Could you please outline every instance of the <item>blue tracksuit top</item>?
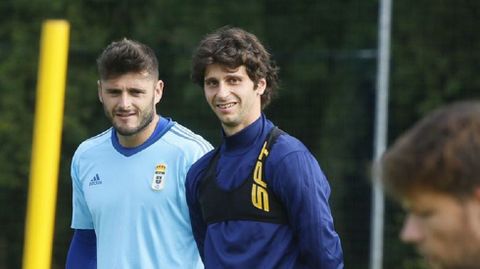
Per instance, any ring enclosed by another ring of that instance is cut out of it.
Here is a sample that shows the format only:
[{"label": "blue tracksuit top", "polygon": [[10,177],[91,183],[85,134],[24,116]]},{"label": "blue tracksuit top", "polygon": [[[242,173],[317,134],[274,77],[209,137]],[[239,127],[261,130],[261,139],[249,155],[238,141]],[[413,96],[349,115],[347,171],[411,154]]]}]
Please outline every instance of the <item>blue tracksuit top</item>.
[{"label": "blue tracksuit top", "polygon": [[[288,225],[246,220],[230,220],[207,224],[203,220],[198,198],[199,186],[214,151],[208,153],[191,166],[186,179],[186,198],[189,209],[194,236],[206,269],[222,268],[235,269],[255,268],[262,269],[292,268],[343,269],[343,254],[339,237],[334,228],[333,221],[328,201],[330,190],[328,182],[315,158],[299,140],[285,133],[279,137],[271,149],[265,164],[265,180],[269,188],[279,199],[285,208],[288,220]],[[220,157],[216,170],[216,180],[219,187],[224,190],[232,190],[239,186],[251,173],[263,144],[269,131],[274,125],[263,114],[260,118],[240,132],[232,136],[224,138],[220,148]]]}]

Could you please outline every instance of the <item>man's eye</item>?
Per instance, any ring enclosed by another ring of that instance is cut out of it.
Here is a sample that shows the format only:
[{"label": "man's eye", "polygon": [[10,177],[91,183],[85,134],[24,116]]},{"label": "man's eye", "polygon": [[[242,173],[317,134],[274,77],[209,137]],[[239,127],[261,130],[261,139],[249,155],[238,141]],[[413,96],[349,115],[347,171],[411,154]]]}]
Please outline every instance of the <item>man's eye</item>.
[{"label": "man's eye", "polygon": [[205,85],[209,87],[215,87],[218,83],[215,81],[205,81]]},{"label": "man's eye", "polygon": [[130,94],[134,96],[137,96],[141,94],[142,92],[141,91],[133,90],[134,91],[130,91]]},{"label": "man's eye", "polygon": [[240,80],[236,78],[232,78],[227,81],[231,84],[237,84],[241,81]]},{"label": "man's eye", "polygon": [[433,210],[421,210],[417,212],[416,211],[416,215],[420,217],[421,218],[425,219],[428,218],[434,214]]}]

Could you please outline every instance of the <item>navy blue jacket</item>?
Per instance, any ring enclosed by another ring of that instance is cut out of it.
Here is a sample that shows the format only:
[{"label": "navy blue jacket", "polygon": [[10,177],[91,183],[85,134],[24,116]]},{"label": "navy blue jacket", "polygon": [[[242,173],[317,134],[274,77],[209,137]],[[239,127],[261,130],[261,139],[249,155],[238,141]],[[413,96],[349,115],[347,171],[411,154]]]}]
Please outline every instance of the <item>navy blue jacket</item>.
[{"label": "navy blue jacket", "polygon": [[[275,268],[288,268],[343,269],[343,255],[340,240],[334,228],[332,217],[328,202],[330,191],[329,185],[318,163],[306,147],[297,139],[285,133],[279,137],[273,146],[266,161],[265,180],[268,186],[280,200],[286,211],[289,224],[278,224],[249,220],[230,220],[207,224],[203,220],[198,198],[199,184],[211,159],[213,151],[208,153],[194,164],[187,175],[186,186],[186,195],[189,208],[194,236],[206,269],[221,268],[260,268],[264,269]],[[273,125],[263,114],[259,119],[240,132],[230,137],[225,137],[220,147],[220,158],[216,169],[218,186],[224,190],[231,190],[239,186],[250,175],[265,139]]]}]

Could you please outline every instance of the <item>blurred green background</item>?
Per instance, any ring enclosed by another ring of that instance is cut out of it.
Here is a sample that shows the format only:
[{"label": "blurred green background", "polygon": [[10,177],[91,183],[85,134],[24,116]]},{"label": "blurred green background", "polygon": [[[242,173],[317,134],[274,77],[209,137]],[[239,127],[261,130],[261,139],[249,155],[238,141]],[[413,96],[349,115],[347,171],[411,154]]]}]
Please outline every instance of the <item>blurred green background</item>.
[{"label": "blurred green background", "polygon": [[[155,48],[160,62],[160,75],[167,85],[159,109],[161,114],[182,123],[217,145],[220,138],[220,127],[204,101],[201,89],[189,82],[190,57],[199,40],[207,33],[226,24],[242,27],[256,34],[271,52],[280,68],[281,88],[279,96],[265,112],[279,126],[304,142],[318,159],[331,184],[332,189],[331,204],[336,227],[342,239],[346,268],[361,269],[368,268],[371,208],[370,201],[370,168],[373,156],[373,144],[378,14],[378,0],[246,0],[238,1],[182,0],[7,0],[0,3],[0,269],[21,268],[26,198],[28,184],[41,24],[46,19],[67,19],[71,25],[67,86],[52,268],[63,268],[70,239],[71,195],[69,168],[72,154],[81,141],[109,127],[96,94],[96,58],[104,47],[112,41],[126,37],[139,40]],[[424,114],[442,104],[461,99],[480,98],[480,36],[476,27],[480,24],[480,0],[402,0],[393,2],[389,127],[389,143]],[[423,269],[421,262],[411,247],[403,245],[397,238],[403,214],[397,205],[388,200],[386,205],[383,267],[390,269]]]}]

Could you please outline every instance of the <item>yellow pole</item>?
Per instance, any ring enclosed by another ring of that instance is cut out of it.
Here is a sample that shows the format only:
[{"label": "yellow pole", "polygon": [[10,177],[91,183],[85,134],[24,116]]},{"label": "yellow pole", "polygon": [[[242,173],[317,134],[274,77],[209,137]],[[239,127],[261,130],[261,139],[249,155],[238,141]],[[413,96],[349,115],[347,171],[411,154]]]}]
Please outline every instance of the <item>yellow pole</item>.
[{"label": "yellow pole", "polygon": [[43,23],[40,44],[40,52],[34,122],[34,126],[27,209],[23,258],[23,269],[51,269],[51,259],[57,189],[62,125],[68,52],[69,24],[66,20],[47,20]]}]

